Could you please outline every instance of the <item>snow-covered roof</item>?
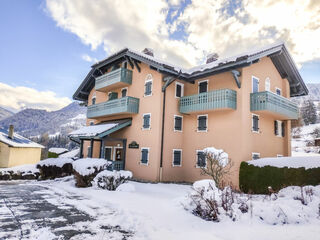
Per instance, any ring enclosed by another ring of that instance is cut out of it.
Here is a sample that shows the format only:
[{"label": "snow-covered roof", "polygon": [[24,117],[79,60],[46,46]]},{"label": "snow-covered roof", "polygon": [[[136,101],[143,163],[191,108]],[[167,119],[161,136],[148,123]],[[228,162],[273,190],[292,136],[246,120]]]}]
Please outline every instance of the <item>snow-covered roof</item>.
[{"label": "snow-covered roof", "polygon": [[68,152],[69,150],[65,148],[60,148],[52,147],[54,148],[49,148],[49,150],[48,151],[53,153],[60,154]]},{"label": "snow-covered roof", "polygon": [[13,134],[13,139],[9,138],[8,135],[8,130],[6,130],[2,128],[0,128],[0,142],[1,142],[11,147],[15,147],[24,148],[22,147],[29,148],[43,148],[45,147],[28,139],[16,133]]},{"label": "snow-covered roof", "polygon": [[104,124],[88,126],[81,128],[70,133],[69,136],[73,137],[84,136],[91,137],[96,136],[118,125],[117,123],[107,123],[109,124]]},{"label": "snow-covered roof", "polygon": [[271,166],[281,168],[285,167],[292,168],[300,168],[302,167],[306,169],[315,168],[319,168],[320,166],[320,153],[319,156],[307,156],[291,157],[287,157],[267,158],[261,158],[256,160],[252,160],[247,162],[248,164],[260,167],[269,166]]},{"label": "snow-covered roof", "polygon": [[78,156],[80,151],[80,149],[78,148],[73,150],[72,150],[68,152],[64,153],[58,156],[61,158],[73,158]]}]

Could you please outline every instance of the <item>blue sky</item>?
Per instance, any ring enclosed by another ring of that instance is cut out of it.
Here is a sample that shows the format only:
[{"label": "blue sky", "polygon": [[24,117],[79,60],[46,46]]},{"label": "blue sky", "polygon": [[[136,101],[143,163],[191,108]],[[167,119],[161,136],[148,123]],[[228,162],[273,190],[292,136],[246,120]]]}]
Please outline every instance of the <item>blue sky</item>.
[{"label": "blue sky", "polygon": [[[55,110],[71,102],[72,95],[83,79],[96,59],[101,60],[114,51],[126,46],[141,50],[145,47],[151,47],[155,48],[157,56],[181,65],[190,66],[201,63],[205,54],[213,50],[220,49],[219,55],[224,56],[243,51],[252,46],[247,44],[248,38],[256,46],[281,39],[287,41],[292,49],[294,59],[298,61],[301,73],[305,82],[320,82],[320,62],[317,48],[303,47],[302,39],[295,43],[296,35],[294,28],[304,28],[300,21],[289,26],[258,25],[254,19],[253,8],[255,12],[265,7],[259,3],[244,7],[241,1],[200,1],[196,3],[189,0],[156,0],[150,6],[150,1],[138,9],[129,6],[135,6],[134,1],[120,1],[114,10],[113,1],[103,0],[93,1],[79,0],[69,3],[65,0],[49,1],[35,0],[31,1],[11,0],[2,0],[0,4],[0,68],[1,72],[0,83],[0,95],[6,94],[7,101],[0,97],[0,105],[16,110],[26,107],[44,108],[50,110]],[[232,20],[232,24],[227,26],[227,29],[238,28],[244,32],[248,32],[253,28],[259,29],[259,34],[252,36],[252,34],[235,36],[233,32],[220,30],[226,27]],[[237,42],[217,40],[222,33],[231,35],[229,39],[242,37]],[[306,10],[296,15],[297,20],[314,14]],[[123,14],[133,17],[138,22],[133,25]],[[113,14],[100,13],[101,8],[107,12],[112,10]],[[305,22],[306,28],[310,27],[311,22]],[[92,7],[92,2],[97,3],[97,8]],[[285,35],[281,35],[284,31],[288,31]],[[320,32],[318,27],[314,32]]]}]

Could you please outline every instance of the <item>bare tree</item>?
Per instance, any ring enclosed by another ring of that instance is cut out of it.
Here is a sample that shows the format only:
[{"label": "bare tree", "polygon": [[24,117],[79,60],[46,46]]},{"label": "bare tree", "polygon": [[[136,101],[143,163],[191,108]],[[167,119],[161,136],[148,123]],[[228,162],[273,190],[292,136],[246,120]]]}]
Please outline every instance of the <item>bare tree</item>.
[{"label": "bare tree", "polygon": [[229,157],[228,159],[228,154],[221,150],[214,149],[214,151],[208,151],[204,150],[204,155],[206,162],[206,164],[201,165],[201,174],[210,176],[215,182],[217,186],[218,187],[223,187],[222,185],[222,181],[225,177],[231,173],[231,168],[233,167],[233,163]]}]

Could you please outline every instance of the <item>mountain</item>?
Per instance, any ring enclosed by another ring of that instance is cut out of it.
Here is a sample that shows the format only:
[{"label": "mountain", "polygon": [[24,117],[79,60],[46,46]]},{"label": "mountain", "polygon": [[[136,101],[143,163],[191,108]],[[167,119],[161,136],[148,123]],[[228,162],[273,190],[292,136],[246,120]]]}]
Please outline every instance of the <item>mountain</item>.
[{"label": "mountain", "polygon": [[0,108],[0,120],[2,120],[11,116],[15,114],[14,113],[8,110],[1,107]]},{"label": "mountain", "polygon": [[74,102],[69,105],[59,110],[49,112],[45,110],[33,109],[26,109],[19,112],[7,118],[0,121],[0,127],[8,128],[10,124],[13,124],[16,131],[20,134],[26,137],[37,136],[47,133],[50,135],[65,135],[71,131],[79,128],[85,124],[86,116],[86,108],[80,105],[76,102]]},{"label": "mountain", "polygon": [[310,99],[313,100],[316,105],[320,102],[320,83],[308,83],[306,85],[309,91],[309,94],[307,96],[297,97],[291,98],[293,102],[297,103],[300,107],[302,105],[303,101]]}]

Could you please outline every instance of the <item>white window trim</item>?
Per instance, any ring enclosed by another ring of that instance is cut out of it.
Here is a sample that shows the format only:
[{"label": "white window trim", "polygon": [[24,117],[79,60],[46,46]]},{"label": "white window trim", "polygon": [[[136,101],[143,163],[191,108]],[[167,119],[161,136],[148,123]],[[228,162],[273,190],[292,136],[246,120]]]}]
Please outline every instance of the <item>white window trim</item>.
[{"label": "white window trim", "polygon": [[282,122],[284,122],[280,120],[276,120],[277,124],[278,134],[275,136],[279,137],[282,137]]},{"label": "white window trim", "polygon": [[[150,148],[148,147],[141,147],[140,156],[140,161],[139,161],[141,166],[142,165],[148,166],[149,164],[149,159],[150,161],[149,157],[150,153]],[[146,150],[144,149],[148,150],[147,161],[147,163],[142,163],[142,150]]]},{"label": "white window trim", "polygon": [[[271,89],[271,80],[268,76],[265,80],[265,91],[269,91],[270,93]],[[268,85],[266,84],[268,80],[269,84],[269,88],[268,90],[266,86]]]},{"label": "white window trim", "polygon": [[[202,150],[196,150],[196,168],[200,168],[202,167],[198,166],[198,152],[205,152]],[[207,160],[205,160],[205,164],[204,168],[208,167],[207,166]]]},{"label": "white window trim", "polygon": [[251,83],[252,87],[252,91],[251,91],[253,94],[253,80],[255,77],[258,81],[258,93],[260,90],[260,79],[257,77],[253,75],[252,74]]},{"label": "white window trim", "polygon": [[277,157],[283,157],[283,155],[281,154],[277,154]]},{"label": "white window trim", "polygon": [[[260,119],[260,116],[257,114],[252,114],[251,119],[252,124],[251,131],[254,133],[260,133],[260,126],[259,128],[260,122],[259,123]],[[253,128],[254,125],[253,116],[257,116],[259,120],[258,121],[258,131],[255,131]]]},{"label": "white window trim", "polygon": [[254,160],[253,156],[256,155],[258,155],[260,159],[260,153],[256,152],[252,152],[252,160]]},{"label": "white window trim", "polygon": [[180,85],[181,87],[181,97],[185,96],[184,95],[184,84],[179,82],[176,82],[175,85],[175,98],[179,98],[177,99],[181,98],[176,95],[177,91],[177,85]]},{"label": "white window trim", "polygon": [[280,90],[280,95],[279,96],[282,96],[282,92],[281,88],[275,87],[275,92],[278,96],[277,92],[277,90]]},{"label": "white window trim", "polygon": [[114,146],[113,149],[113,160],[116,161],[116,155],[115,157],[116,151],[116,149],[123,149],[123,147],[121,146]]},{"label": "white window trim", "polygon": [[[173,149],[172,154],[172,166],[175,167],[181,167],[182,165],[182,149]],[[176,151],[180,151],[181,155],[180,153],[180,165],[174,165],[174,152]]]},{"label": "white window trim", "polygon": [[[111,149],[111,159],[109,160],[114,160],[112,159],[113,155],[113,147],[111,146],[105,146],[105,150],[107,148]],[[104,155],[104,157],[105,157],[105,156]]]},{"label": "white window trim", "polygon": [[198,95],[200,92],[200,83],[205,82],[207,82],[207,93],[209,90],[209,80],[200,80],[202,81],[198,81]]},{"label": "white window trim", "polygon": [[[208,114],[204,114],[200,115],[197,115],[197,132],[208,132],[208,127],[209,129],[208,124]],[[199,117],[201,117],[202,116],[206,116],[206,130],[199,130],[199,125],[198,127],[199,121],[198,122]]]},{"label": "white window trim", "polygon": [[[143,113],[142,124],[142,130],[150,130],[151,128],[151,113],[145,113],[144,115]],[[144,128],[144,116],[146,115],[150,115],[149,122],[149,128]]]},{"label": "white window trim", "polygon": [[121,92],[121,98],[122,96],[122,92],[125,88],[127,90],[126,95],[127,97],[128,95],[128,87],[125,87],[121,89],[120,94]]},{"label": "white window trim", "polygon": [[[173,128],[174,132],[183,132],[183,116],[179,115],[174,115],[173,124]],[[181,130],[176,130],[175,127],[175,118],[177,117],[181,117],[182,118],[181,125]]]},{"label": "white window trim", "polygon": [[[153,95],[153,77],[152,74],[147,74],[144,85],[144,97],[148,97]],[[146,95],[145,92],[145,87],[146,83],[147,83],[150,82],[152,83],[151,86],[151,91],[150,95]],[[149,78],[148,80],[149,76],[151,76],[150,80]]]}]

